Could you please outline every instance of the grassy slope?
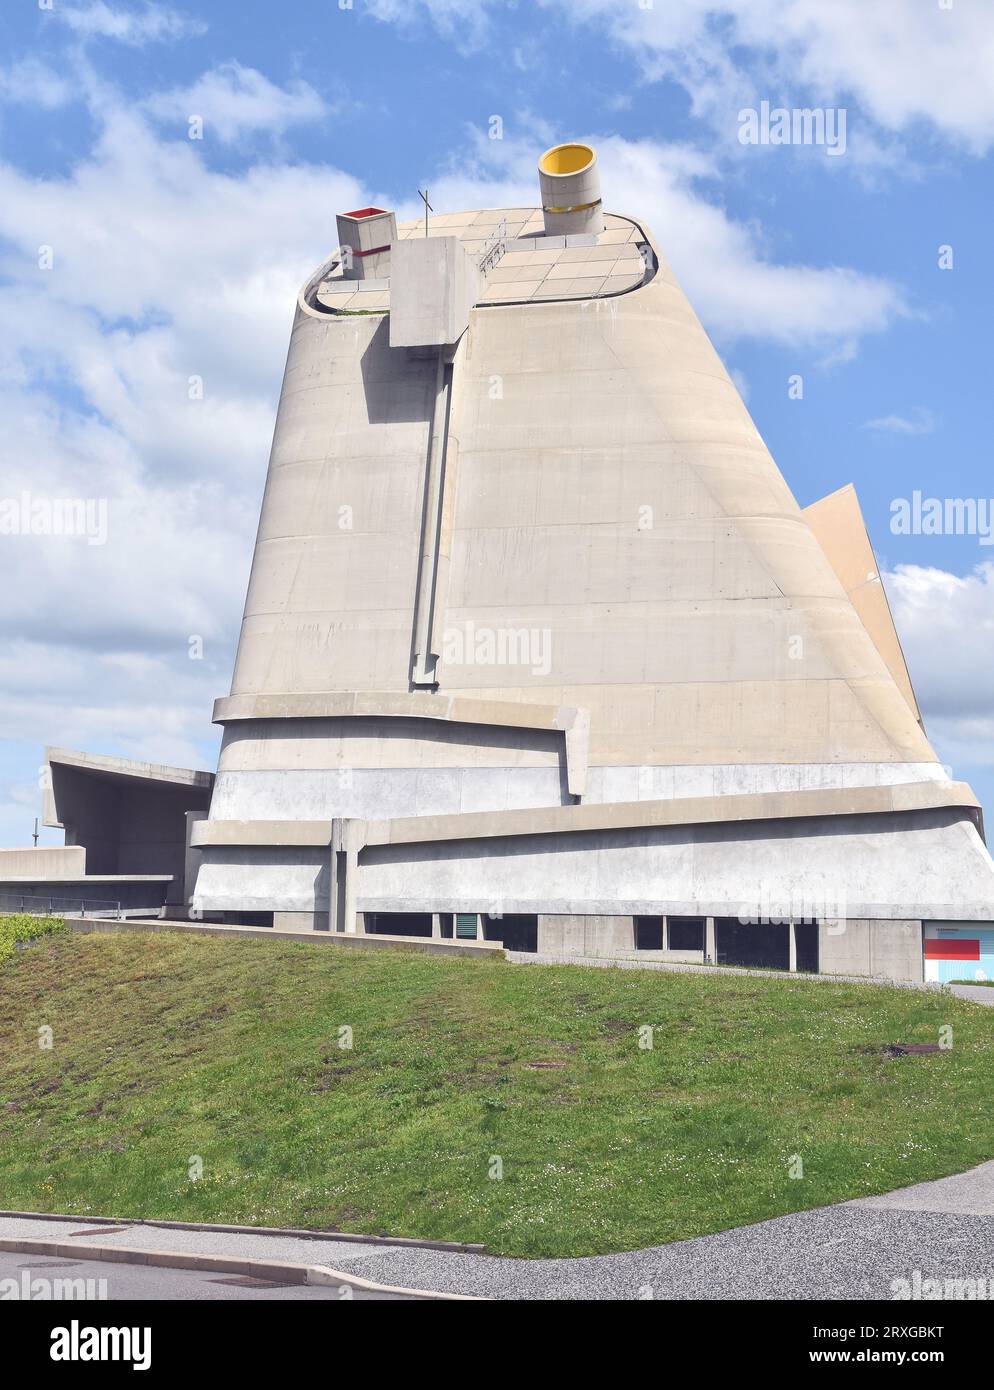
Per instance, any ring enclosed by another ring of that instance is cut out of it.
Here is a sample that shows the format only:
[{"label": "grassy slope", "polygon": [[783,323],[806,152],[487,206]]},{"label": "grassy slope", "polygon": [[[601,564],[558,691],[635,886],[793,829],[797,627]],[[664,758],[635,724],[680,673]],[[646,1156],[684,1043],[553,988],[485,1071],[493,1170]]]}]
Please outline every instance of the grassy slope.
[{"label": "grassy slope", "polygon": [[42,918],[25,914],[0,915],[0,964],[17,951],[18,945],[66,931],[64,922],[58,918]]},{"label": "grassy slope", "polygon": [[[495,1251],[531,1256],[598,1253],[667,1241],[954,1172],[994,1155],[994,1014],[950,997],[873,987],[571,967],[545,968],[313,945],[128,934],[54,937],[0,964],[0,1207],[321,1227],[484,1242]],[[935,1041],[941,1024],[954,1025],[953,1051],[891,1060],[871,1050],[886,1043]],[[654,1050],[639,1050],[637,1029],[656,1025]],[[190,1182],[187,1165],[195,1154],[205,1162],[202,1180]],[[503,1182],[487,1178],[491,1154],[503,1158]],[[341,1024],[355,1030],[351,1052],[336,1044]],[[804,1179],[789,1179],[788,1159],[803,1156]],[[53,1050],[38,1048],[38,1028],[54,1029]]]}]

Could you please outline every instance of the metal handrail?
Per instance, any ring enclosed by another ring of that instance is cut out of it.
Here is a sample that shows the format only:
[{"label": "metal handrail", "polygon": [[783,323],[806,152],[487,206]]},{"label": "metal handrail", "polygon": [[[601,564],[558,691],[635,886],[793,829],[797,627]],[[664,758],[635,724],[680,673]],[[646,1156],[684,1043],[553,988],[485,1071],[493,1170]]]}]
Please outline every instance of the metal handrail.
[{"label": "metal handrail", "polygon": [[17,904],[16,911],[28,915],[48,915],[54,913],[76,914],[77,910],[81,917],[109,915],[121,919],[122,904],[119,900],[32,895],[0,894],[0,914],[16,910],[6,904]]},{"label": "metal handrail", "polygon": [[483,252],[478,262],[478,268],[481,273],[486,275],[502,257],[506,251],[507,229],[507,220],[503,218],[485,245]]}]

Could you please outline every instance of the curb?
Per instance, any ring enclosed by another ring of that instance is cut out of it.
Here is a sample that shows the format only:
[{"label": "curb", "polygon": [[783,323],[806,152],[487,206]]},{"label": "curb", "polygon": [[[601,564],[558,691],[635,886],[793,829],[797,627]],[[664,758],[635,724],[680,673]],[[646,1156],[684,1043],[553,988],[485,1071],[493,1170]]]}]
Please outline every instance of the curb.
[{"label": "curb", "polygon": [[486,1254],[484,1245],[422,1239],[321,1231],[293,1228],[278,1228],[174,1221],[165,1219],[117,1218],[79,1214],[62,1214],[7,1210],[0,1210],[0,1218],[78,1223],[82,1225],[105,1225],[213,1232],[222,1234],[257,1235],[334,1242],[437,1250],[445,1252],[465,1254]]},{"label": "curb", "polygon": [[119,1247],[2,1237],[0,1241],[0,1252],[68,1257],[77,1260],[84,1258],[113,1263],[184,1269],[243,1275],[301,1285],[350,1287],[372,1292],[400,1295],[411,1299],[435,1301],[488,1301],[475,1296],[414,1289],[377,1283],[324,1266],[159,1250],[139,1250],[132,1247]]}]

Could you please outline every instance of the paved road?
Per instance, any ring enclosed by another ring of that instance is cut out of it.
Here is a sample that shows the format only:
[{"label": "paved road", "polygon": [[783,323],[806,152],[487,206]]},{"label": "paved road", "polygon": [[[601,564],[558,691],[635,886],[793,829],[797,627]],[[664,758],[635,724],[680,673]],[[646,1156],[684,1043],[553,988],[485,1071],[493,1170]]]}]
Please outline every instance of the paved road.
[{"label": "paved road", "polygon": [[950,992],[959,997],[988,1006],[994,1006],[994,987],[981,985],[959,985],[955,984],[949,986]]},{"label": "paved road", "polygon": [[[32,1296],[37,1298],[41,1289],[51,1298],[55,1281],[72,1281],[74,1295],[92,1299],[160,1301],[272,1300],[311,1301],[345,1301],[338,1287],[282,1285],[263,1280],[253,1284],[230,1275],[112,1263],[103,1261],[19,1254],[0,1251],[0,1281],[14,1279],[21,1297],[26,1297],[25,1278],[33,1281]],[[352,1289],[351,1297],[356,1300],[393,1300],[403,1296]],[[2,1285],[0,1291],[7,1295],[10,1285]],[[80,1289],[79,1281],[88,1281],[85,1289]]]},{"label": "paved road", "polygon": [[383,1251],[352,1263],[339,1257],[336,1268],[360,1271],[365,1278],[503,1298],[709,1300],[893,1299],[896,1280],[912,1281],[917,1270],[923,1279],[987,1278],[994,1288],[994,1214],[989,1199],[994,1180],[994,1164],[989,1164],[980,1183],[988,1195],[972,1194],[966,1181],[956,1193],[941,1188],[935,1196],[920,1188],[917,1199],[893,1196],[809,1211],[715,1235],[636,1252],[588,1259],[531,1262],[426,1252]]},{"label": "paved road", "polygon": [[[582,1259],[528,1261],[414,1248],[234,1233],[181,1231],[135,1225],[114,1234],[93,1226],[79,1239],[82,1256],[87,1242],[288,1260],[324,1265],[380,1283],[503,1299],[860,1299],[892,1299],[895,1280],[930,1279],[990,1279],[994,1288],[994,1165],[993,1161],[964,1174],[880,1196],[791,1215],[728,1232],[634,1252]],[[63,1240],[81,1224],[0,1217],[0,1235]],[[246,1291],[212,1283],[217,1276],[168,1274],[199,1290],[197,1297],[239,1297]],[[256,1291],[256,1297],[327,1297],[320,1289]],[[153,1273],[138,1266],[134,1275]]]}]

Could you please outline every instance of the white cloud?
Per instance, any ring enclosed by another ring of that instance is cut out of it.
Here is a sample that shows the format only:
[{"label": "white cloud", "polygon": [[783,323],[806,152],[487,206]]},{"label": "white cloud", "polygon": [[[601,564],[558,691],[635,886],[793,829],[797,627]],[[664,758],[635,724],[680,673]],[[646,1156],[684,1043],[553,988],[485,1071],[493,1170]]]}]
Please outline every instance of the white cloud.
[{"label": "white cloud", "polygon": [[933,433],[938,423],[937,418],[933,412],[924,407],[918,406],[913,409],[909,416],[893,414],[869,420],[864,424],[864,428],[880,433],[888,433],[909,436],[923,435]]},{"label": "white cloud", "polygon": [[132,46],[141,46],[150,42],[170,41],[202,34],[207,31],[207,25],[199,19],[185,15],[168,6],[148,2],[139,9],[126,10],[113,7],[103,0],[96,0],[86,6],[68,6],[60,2],[53,7],[51,13],[70,27],[75,34],[83,39],[108,38]]},{"label": "white cloud", "polygon": [[[65,536],[0,535],[0,557],[5,575],[0,662],[0,725],[6,738],[37,745],[55,742],[179,763],[204,761],[203,746],[212,744],[211,702],[228,687],[295,294],[306,276],[336,243],[335,211],[369,201],[370,190],[332,167],[255,164],[237,175],[211,171],[194,141],[159,139],[140,117],[102,90],[94,111],[102,125],[96,145],[67,175],[32,176],[0,164],[0,407],[0,491],[5,497],[105,499],[109,533],[104,546]],[[38,246],[53,247],[54,269],[38,269]],[[190,660],[189,640],[203,638],[204,660]],[[190,400],[189,381],[203,378],[204,399]]]},{"label": "white cloud", "polygon": [[900,564],[884,577],[895,620],[930,736],[941,757],[954,766],[994,766],[994,562],[986,561],[964,577],[934,567]]},{"label": "white cloud", "polygon": [[158,118],[175,120],[185,127],[190,117],[199,116],[204,121],[203,138],[216,137],[226,144],[235,141],[247,132],[262,131],[278,136],[290,127],[320,120],[331,110],[315,89],[305,81],[297,80],[283,89],[255,70],[230,61],[204,74],[190,87],[153,94],[145,104],[145,109]]},{"label": "white cloud", "polygon": [[456,40],[460,47],[475,48],[482,44],[488,31],[488,9],[493,6],[495,0],[366,0],[365,9],[377,19],[409,29],[416,23],[421,11],[425,12],[441,33]]},{"label": "white cloud", "polygon": [[7,738],[37,744],[40,762],[43,743],[100,751],[113,747],[123,754],[180,766],[204,766],[204,750],[218,741],[209,721],[210,704],[216,693],[217,671],[203,662],[187,661],[188,670],[166,656],[126,662],[114,652],[85,652],[72,645],[38,640],[13,642],[0,654],[0,713]]},{"label": "white cloud", "polygon": [[[708,329],[726,343],[738,338],[755,338],[797,346],[826,346],[851,361],[858,337],[883,330],[911,312],[901,288],[891,281],[842,266],[783,265],[769,259],[763,247],[763,228],[734,221],[708,194],[718,169],[708,158],[690,147],[593,135],[588,137],[596,147],[609,208],[645,219]],[[537,198],[537,160],[542,148],[556,137],[543,129],[535,143],[507,138],[494,142],[477,132],[462,159],[432,185],[436,208],[449,210],[493,206],[534,205]]]},{"label": "white cloud", "polygon": [[71,84],[47,65],[33,58],[14,63],[0,71],[0,103],[36,106],[48,110],[57,109],[72,99],[73,93]]},{"label": "white cloud", "polygon": [[[919,121],[978,155],[994,146],[994,33],[989,0],[958,0],[947,10],[935,0],[713,0],[658,0],[648,7],[631,0],[541,0],[544,9],[558,11],[563,22],[588,28],[593,43],[610,39],[633,55],[645,80],[670,79],[687,89],[695,116],[708,118],[733,142],[739,108],[765,98],[778,105],[812,104],[793,95],[829,106],[852,100],[878,132],[915,136]],[[429,15],[441,31],[478,46],[486,40],[490,16],[519,12],[515,0],[370,0],[377,17],[409,25],[418,14]],[[859,156],[861,144],[870,162],[893,162],[896,156],[850,113],[851,149]],[[553,43],[557,25],[546,25],[546,40]]]}]

